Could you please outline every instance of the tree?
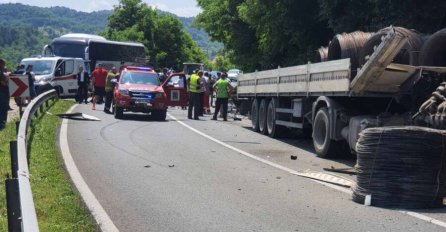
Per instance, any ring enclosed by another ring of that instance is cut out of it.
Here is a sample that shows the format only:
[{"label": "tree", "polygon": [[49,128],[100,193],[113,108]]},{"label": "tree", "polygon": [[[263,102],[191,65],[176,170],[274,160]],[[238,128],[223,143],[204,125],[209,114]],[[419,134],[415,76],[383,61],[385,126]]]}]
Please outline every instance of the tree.
[{"label": "tree", "polygon": [[213,39],[224,43],[226,49],[233,52],[232,61],[240,65],[243,70],[250,71],[257,69],[265,69],[299,64],[310,60],[316,48],[328,41],[332,36],[332,32],[327,26],[327,21],[320,17],[318,3],[310,0],[198,0],[198,4],[203,8],[203,12],[197,16],[197,24],[207,32]]},{"label": "tree", "polygon": [[232,62],[239,65],[243,70],[254,70],[260,68],[261,65],[258,59],[260,54],[258,50],[258,45],[255,32],[250,26],[239,17],[238,6],[244,2],[243,0],[197,0],[198,4],[204,11],[198,15],[196,21],[196,25],[206,31],[213,40],[224,43],[225,49],[228,50],[233,51]]},{"label": "tree", "polygon": [[114,12],[109,18],[109,25],[104,34],[107,38],[122,41],[137,41],[143,43],[147,50],[147,56],[161,67],[172,67],[176,69],[180,68],[183,62],[206,62],[206,56],[204,53],[184,30],[183,26],[178,19],[170,15],[159,13],[148,6],[140,0],[121,0],[118,6],[115,7]]},{"label": "tree", "polygon": [[362,30],[369,31],[376,31],[384,27],[391,25],[400,26],[420,31],[426,33],[432,33],[446,27],[446,2],[442,0],[414,0],[410,1],[404,0],[368,0],[364,1],[346,0],[319,0],[321,8],[321,15],[328,20],[330,26],[334,31],[338,33],[346,31]]}]

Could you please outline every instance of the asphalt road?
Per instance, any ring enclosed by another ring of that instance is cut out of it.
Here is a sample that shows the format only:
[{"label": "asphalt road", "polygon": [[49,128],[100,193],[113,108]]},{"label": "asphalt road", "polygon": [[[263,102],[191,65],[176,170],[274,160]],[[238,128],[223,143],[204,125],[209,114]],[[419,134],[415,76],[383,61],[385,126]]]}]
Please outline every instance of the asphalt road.
[{"label": "asphalt road", "polygon": [[[300,177],[253,159],[200,135],[171,118],[165,122],[157,122],[142,114],[129,115],[125,120],[117,120],[99,110],[93,111],[86,105],[80,105],[73,111],[86,113],[101,118],[100,122],[69,120],[68,131],[69,146],[75,162],[87,184],[120,231],[446,231],[445,228],[396,210],[368,207],[352,202],[349,194],[305,178]],[[221,122],[211,121],[209,115],[200,121],[186,120],[186,110],[168,109],[171,115],[193,128],[224,143],[276,164],[299,171],[306,170],[322,171],[324,167],[346,168],[354,166],[354,159],[326,160],[315,157],[309,139],[296,139],[297,135],[277,140],[252,132],[249,127],[249,120]],[[446,209],[417,211],[423,215],[446,222]],[[296,155],[298,160],[291,160],[290,155]],[[344,176],[354,180],[354,176]]]}]

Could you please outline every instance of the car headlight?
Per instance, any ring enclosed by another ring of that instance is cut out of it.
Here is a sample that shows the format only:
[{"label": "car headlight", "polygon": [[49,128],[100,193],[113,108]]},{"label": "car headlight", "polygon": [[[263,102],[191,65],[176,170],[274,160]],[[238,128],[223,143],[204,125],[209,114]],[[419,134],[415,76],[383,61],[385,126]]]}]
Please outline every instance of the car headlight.
[{"label": "car headlight", "polygon": [[163,98],[165,96],[164,92],[159,92],[155,93],[155,98]]},{"label": "car headlight", "polygon": [[42,78],[41,78],[39,82],[41,84],[47,83],[51,81],[52,79],[52,77],[51,76],[47,76]]},{"label": "car headlight", "polygon": [[129,90],[123,89],[119,89],[119,94],[124,95],[130,95],[129,92]]}]

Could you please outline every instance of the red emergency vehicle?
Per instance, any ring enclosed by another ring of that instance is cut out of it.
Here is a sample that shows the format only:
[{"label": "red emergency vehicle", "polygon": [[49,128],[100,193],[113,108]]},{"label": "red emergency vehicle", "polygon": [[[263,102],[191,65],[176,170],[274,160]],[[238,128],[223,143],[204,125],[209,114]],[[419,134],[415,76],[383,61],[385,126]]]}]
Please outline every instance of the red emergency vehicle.
[{"label": "red emergency vehicle", "polygon": [[186,83],[182,86],[178,85],[175,80],[185,79],[184,73],[175,73],[171,75],[162,83],[160,82],[158,74],[151,68],[147,67],[133,67],[129,66],[122,70],[120,77],[116,84],[113,95],[113,112],[116,118],[123,118],[125,112],[135,112],[150,113],[153,119],[163,121],[166,119],[167,108],[170,106],[179,106],[184,107],[187,103],[187,92]]}]

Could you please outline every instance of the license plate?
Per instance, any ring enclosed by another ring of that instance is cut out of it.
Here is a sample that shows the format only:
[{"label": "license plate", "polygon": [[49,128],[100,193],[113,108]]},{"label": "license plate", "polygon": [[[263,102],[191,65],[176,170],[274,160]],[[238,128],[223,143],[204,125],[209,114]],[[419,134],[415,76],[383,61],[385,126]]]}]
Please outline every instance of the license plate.
[{"label": "license plate", "polygon": [[136,100],[135,103],[138,104],[145,104],[150,103],[150,100],[146,99],[142,99],[140,100]]}]

